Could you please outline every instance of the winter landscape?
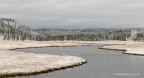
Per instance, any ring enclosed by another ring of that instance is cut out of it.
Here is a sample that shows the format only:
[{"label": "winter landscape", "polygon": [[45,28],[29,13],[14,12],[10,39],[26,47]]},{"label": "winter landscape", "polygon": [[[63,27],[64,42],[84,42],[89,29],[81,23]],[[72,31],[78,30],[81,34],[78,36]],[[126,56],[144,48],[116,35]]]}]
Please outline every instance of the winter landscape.
[{"label": "winter landscape", "polygon": [[144,67],[143,69],[144,62],[144,34],[143,19],[144,21],[143,12],[144,12],[142,8],[144,1],[140,0],[120,0],[122,1],[114,0],[76,0],[40,0],[42,1],[34,0],[26,0],[22,1],[14,0],[2,0],[0,3],[0,8],[1,12],[0,17],[0,78],[144,78]]},{"label": "winter landscape", "polygon": [[76,57],[78,56],[61,55],[43,54],[27,53],[16,51],[13,50],[18,49],[30,48],[51,47],[62,47],[83,46],[92,46],[96,44],[107,44],[110,46],[103,46],[99,48],[101,49],[114,50],[122,51],[123,54],[138,55],[143,56],[144,54],[144,44],[143,39],[144,36],[143,29],[137,28],[118,29],[114,28],[90,29],[76,29],[78,30],[72,29],[53,29],[49,30],[45,29],[46,30],[38,29],[34,30],[30,28],[27,26],[19,24],[18,22],[13,19],[5,18],[1,18],[0,25],[1,32],[0,50],[1,48],[0,54],[1,52],[0,65],[0,76],[3,77],[19,76],[28,75],[38,74],[41,73],[53,71],[76,66],[81,65],[87,62],[86,58]]}]

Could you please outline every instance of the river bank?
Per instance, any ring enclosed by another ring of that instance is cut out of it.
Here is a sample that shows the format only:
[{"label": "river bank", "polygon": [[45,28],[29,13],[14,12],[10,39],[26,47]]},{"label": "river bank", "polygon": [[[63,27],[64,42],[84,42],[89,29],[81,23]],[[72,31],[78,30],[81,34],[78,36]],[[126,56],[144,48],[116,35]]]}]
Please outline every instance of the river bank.
[{"label": "river bank", "polygon": [[0,41],[0,77],[18,76],[25,75],[29,75],[41,73],[53,71],[76,66],[81,65],[87,62],[86,59],[80,58],[82,57],[72,56],[59,55],[41,54],[30,53],[18,52],[14,50],[17,49],[30,48],[47,47],[60,47],[81,46],[88,46],[96,44],[107,44],[111,46],[105,46],[101,47],[101,49],[118,50],[125,51],[122,53],[126,54],[139,55],[144,55],[144,42],[125,41],[40,41],[42,42],[36,41]]},{"label": "river bank", "polygon": [[102,41],[97,43],[106,44],[110,44],[110,46],[104,46],[99,49],[115,50],[122,51],[123,51],[123,54],[136,55],[144,56],[144,42],[129,41],[128,41]]},{"label": "river bank", "polygon": [[70,41],[66,42],[56,41],[51,41],[43,42],[45,41],[40,42],[36,41],[0,41],[0,77],[20,76],[23,75],[29,75],[41,73],[53,71],[76,66],[81,65],[87,62],[86,59],[80,58],[82,57],[73,56],[59,55],[41,54],[27,53],[14,51],[14,49],[30,48],[43,47],[49,47],[54,46],[59,47],[63,46],[67,47],[72,46],[83,46],[92,45],[92,43],[86,42],[78,42]]}]

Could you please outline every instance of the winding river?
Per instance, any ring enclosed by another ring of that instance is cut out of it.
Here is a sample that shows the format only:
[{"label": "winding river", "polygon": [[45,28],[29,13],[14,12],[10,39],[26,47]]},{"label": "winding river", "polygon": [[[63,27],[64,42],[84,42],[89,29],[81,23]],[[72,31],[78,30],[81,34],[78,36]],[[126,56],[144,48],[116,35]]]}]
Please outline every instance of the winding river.
[{"label": "winding river", "polygon": [[29,76],[25,76],[15,77],[16,78],[144,78],[144,56],[140,56],[128,55],[123,54],[119,51],[110,50],[106,50],[98,49],[99,46],[102,46],[100,45],[96,45],[92,46],[84,46],[66,47],[53,47],[37,48],[23,49],[19,49],[16,51],[30,52],[44,54],[51,54],[66,55],[70,55],[79,56],[87,59],[88,63],[84,64],[84,65],[72,68],[69,68],[64,70],[56,71],[54,72],[41,74]]}]

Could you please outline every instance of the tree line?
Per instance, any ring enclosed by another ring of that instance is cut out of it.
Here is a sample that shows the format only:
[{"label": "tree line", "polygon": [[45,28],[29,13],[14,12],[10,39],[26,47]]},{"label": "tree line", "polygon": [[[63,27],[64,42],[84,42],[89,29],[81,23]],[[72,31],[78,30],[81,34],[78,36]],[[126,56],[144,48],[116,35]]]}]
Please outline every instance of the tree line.
[{"label": "tree line", "polygon": [[[119,40],[124,41],[128,40],[129,37],[131,37],[131,29],[127,29],[121,30],[121,29],[113,32],[101,33],[82,33],[68,34],[50,34],[42,32],[40,34],[42,35],[37,35],[35,39],[37,41],[62,41],[69,40],[84,41],[95,41],[110,40]],[[132,40],[138,41],[143,40],[144,40],[144,33],[137,33],[136,35],[137,37]]]},{"label": "tree line", "polygon": [[2,38],[3,36],[3,40],[15,40],[13,41],[18,40],[16,41],[21,40],[23,40],[21,41],[29,39],[32,40],[32,35],[29,33],[31,33],[31,29],[27,26],[18,24],[18,22],[13,19],[5,18],[0,18],[0,34]]},{"label": "tree line", "polygon": [[[27,26],[19,24],[16,20],[7,18],[0,18],[0,36],[3,37],[3,40],[12,40],[16,41],[23,40],[21,41],[27,40],[44,41],[62,41],[69,40],[86,41],[94,41],[111,40],[121,40],[123,41],[128,40],[129,37],[131,37],[131,32],[132,34],[131,30],[133,29],[122,29],[115,31],[111,32],[99,33],[76,33],[66,34],[68,33],[64,34],[51,34],[44,32],[36,32],[32,31],[32,29]],[[136,41],[144,40],[144,33],[142,32],[140,32],[136,34],[136,37],[132,40],[138,40]],[[137,31],[141,30],[143,31],[144,29],[140,29]]]},{"label": "tree line", "polygon": [[37,41],[53,41],[54,40],[55,41],[60,40],[58,41],[70,40],[85,41],[94,41],[109,40],[126,40],[126,38],[130,36],[130,32],[126,30],[124,31],[120,30],[115,32],[101,33],[82,33],[68,34],[55,34],[41,33],[41,35],[37,35],[36,38]]}]

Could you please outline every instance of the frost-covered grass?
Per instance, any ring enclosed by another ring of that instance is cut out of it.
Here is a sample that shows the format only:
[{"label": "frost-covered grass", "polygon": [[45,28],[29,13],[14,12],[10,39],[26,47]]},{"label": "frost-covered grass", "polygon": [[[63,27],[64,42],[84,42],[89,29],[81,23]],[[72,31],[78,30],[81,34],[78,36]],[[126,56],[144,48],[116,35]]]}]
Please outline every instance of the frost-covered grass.
[{"label": "frost-covered grass", "polygon": [[0,43],[0,48],[1,50],[5,50],[19,48],[24,48],[39,47],[43,47],[54,46],[58,47],[65,46],[86,46],[95,44],[95,42],[83,41],[5,41],[1,40]]},{"label": "frost-covered grass", "polygon": [[72,66],[80,65],[86,62],[86,60],[80,57],[72,56],[64,56],[43,54],[39,54],[27,53],[11,51],[0,51],[0,76],[11,76],[20,75],[35,74],[45,72],[54,71],[52,70],[62,69],[68,67],[74,67]]},{"label": "frost-covered grass", "polygon": [[129,48],[126,50],[127,51],[123,53],[125,54],[138,55],[144,56],[144,48]]},{"label": "frost-covered grass", "polygon": [[86,63],[86,60],[80,57],[74,56],[68,56],[62,55],[64,56],[57,55],[41,54],[27,53],[21,52],[17,52],[13,50],[8,50],[11,49],[20,48],[37,47],[54,46],[68,46],[87,45],[91,45],[88,42],[86,43],[79,42],[83,44],[81,44],[74,42],[43,42],[27,41],[23,42],[19,41],[20,42],[6,41],[0,41],[1,44],[0,45],[0,77],[18,76],[25,75],[30,75],[35,74],[48,72],[56,70],[64,69],[65,68],[72,67]]},{"label": "frost-covered grass", "polygon": [[106,44],[104,43],[108,44],[112,44],[113,43],[117,45],[104,46],[100,48],[102,49],[115,50],[125,51],[122,53],[126,54],[135,55],[140,55],[144,56],[144,42],[130,41],[104,41],[103,43],[103,41],[100,43]]}]

